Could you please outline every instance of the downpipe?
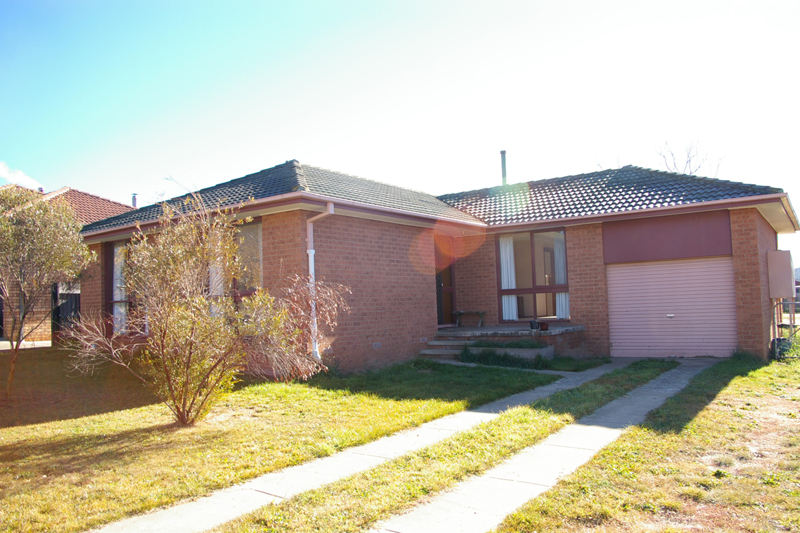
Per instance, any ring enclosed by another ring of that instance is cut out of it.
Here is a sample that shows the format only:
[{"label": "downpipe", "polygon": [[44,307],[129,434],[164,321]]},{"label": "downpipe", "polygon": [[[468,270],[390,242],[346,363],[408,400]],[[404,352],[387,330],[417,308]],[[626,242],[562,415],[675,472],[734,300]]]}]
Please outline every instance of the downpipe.
[{"label": "downpipe", "polygon": [[316,288],[315,265],[314,230],[314,223],[330,216],[334,214],[334,204],[328,201],[326,211],[308,219],[306,222],[307,230],[307,248],[308,260],[309,282],[309,290],[311,298],[311,325],[312,347],[312,355],[317,361],[321,361],[321,357],[317,340],[318,330],[316,308]]}]

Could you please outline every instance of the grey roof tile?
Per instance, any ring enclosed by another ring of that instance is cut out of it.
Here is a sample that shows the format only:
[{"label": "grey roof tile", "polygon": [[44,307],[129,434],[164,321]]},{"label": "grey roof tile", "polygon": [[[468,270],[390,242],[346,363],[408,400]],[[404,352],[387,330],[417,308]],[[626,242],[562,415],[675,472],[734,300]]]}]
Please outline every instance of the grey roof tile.
[{"label": "grey roof tile", "polygon": [[529,182],[443,195],[439,199],[491,225],[544,221],[591,215],[620,213],[653,208],[729,199],[784,192],[781,189],[659,171],[633,166],[578,175]]},{"label": "grey roof tile", "polygon": [[[416,214],[463,221],[478,222],[473,216],[450,206],[432,195],[337,172],[301,164],[294,159],[281,165],[197,191],[208,206],[235,206],[251,199],[262,199],[298,191],[305,191],[336,199],[353,201],[378,207],[401,210]],[[156,221],[162,212],[161,204],[155,204],[84,226],[84,232],[92,232]],[[166,201],[177,209],[183,209],[188,194]]]}]

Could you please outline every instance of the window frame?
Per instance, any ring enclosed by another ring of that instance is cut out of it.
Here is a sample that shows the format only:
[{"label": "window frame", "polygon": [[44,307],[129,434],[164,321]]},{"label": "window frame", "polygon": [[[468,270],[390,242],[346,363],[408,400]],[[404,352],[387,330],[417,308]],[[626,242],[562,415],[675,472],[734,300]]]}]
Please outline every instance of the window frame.
[{"label": "window frame", "polygon": [[[497,293],[497,305],[499,322],[509,324],[522,323],[540,319],[536,294],[569,293],[569,269],[567,249],[567,233],[565,227],[543,229],[497,233],[495,237],[496,273]],[[531,258],[531,280],[532,286],[527,288],[502,289],[500,237],[513,235],[527,233],[530,240]],[[536,284],[537,275],[536,264],[536,251],[534,239],[537,233],[562,232],[564,236],[565,258],[565,272],[567,281],[565,284],[541,285]],[[534,317],[519,318],[515,320],[504,319],[502,297],[513,295],[533,295]],[[569,322],[570,318],[544,318],[543,320],[549,322]]]},{"label": "window frame", "polygon": [[235,277],[232,281],[232,291],[234,299],[237,303],[243,298],[253,295],[259,290],[263,289],[264,283],[264,266],[263,221],[262,217],[254,217],[252,221],[237,227],[237,254],[239,244],[238,240],[240,237],[239,228],[250,226],[259,226],[258,252],[259,268],[258,284],[255,288],[244,290],[239,290],[239,279]]},{"label": "window frame", "polygon": [[[105,247],[104,252],[105,274],[105,306],[108,319],[107,333],[110,336],[115,333],[126,333],[127,320],[131,310],[131,303],[126,290],[125,299],[120,300],[114,299],[114,284],[115,262],[116,257],[115,252],[117,245],[125,247],[130,243],[130,240],[119,240],[104,243]],[[115,330],[115,318],[114,311],[116,306],[124,303],[124,322],[119,330]]]}]

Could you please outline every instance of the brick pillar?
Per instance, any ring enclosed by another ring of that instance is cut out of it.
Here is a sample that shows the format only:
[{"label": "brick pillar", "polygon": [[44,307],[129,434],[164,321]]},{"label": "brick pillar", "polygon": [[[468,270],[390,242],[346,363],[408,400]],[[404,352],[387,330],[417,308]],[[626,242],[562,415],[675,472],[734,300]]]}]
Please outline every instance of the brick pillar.
[{"label": "brick pillar", "polygon": [[772,302],[769,297],[769,286],[767,262],[767,251],[777,250],[777,234],[755,208],[730,210],[731,235],[736,296],[738,341],[739,349],[752,353],[761,358],[767,359],[771,332],[771,314]]},{"label": "brick pillar", "polygon": [[570,324],[586,326],[585,336],[588,355],[599,356],[607,356],[610,352],[610,345],[608,311],[608,294],[606,268],[604,261],[602,223],[566,227],[566,236],[568,276],[570,299]]},{"label": "brick pillar", "polygon": [[465,250],[465,256],[456,260],[453,267],[455,284],[455,301],[458,310],[472,310],[485,311],[484,325],[493,326],[499,323],[498,304],[497,265],[495,235],[461,237],[462,242],[458,248]]},{"label": "brick pillar", "polygon": [[82,274],[81,279],[81,302],[80,309],[81,313],[87,315],[105,312],[105,301],[103,277],[103,265],[105,264],[103,254],[103,247],[101,243],[97,243],[89,246],[90,251],[93,251],[96,255],[96,261],[91,264]]}]

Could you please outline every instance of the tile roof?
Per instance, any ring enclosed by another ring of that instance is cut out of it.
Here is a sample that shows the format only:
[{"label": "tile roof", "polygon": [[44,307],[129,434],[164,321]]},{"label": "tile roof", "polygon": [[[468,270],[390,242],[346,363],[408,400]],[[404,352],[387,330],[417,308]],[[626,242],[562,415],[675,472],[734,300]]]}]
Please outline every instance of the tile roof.
[{"label": "tile roof", "polygon": [[68,187],[64,187],[46,194],[43,193],[41,189],[37,190],[14,184],[0,185],[0,190],[12,187],[17,187],[30,190],[40,195],[42,200],[45,201],[57,198],[61,198],[68,202],[75,212],[79,221],[84,225],[133,210],[134,207]]},{"label": "tile roof", "polygon": [[529,182],[443,195],[438,198],[450,205],[474,216],[491,226],[495,225],[552,220],[583,216],[636,211],[652,208],[682,205],[784,192],[777,188],[658,171],[629,165],[618,169],[611,169],[585,174]]},{"label": "tile roof", "polygon": [[45,200],[52,198],[62,198],[68,202],[72,207],[81,223],[85,225],[133,210],[134,208],[128,205],[117,202],[91,194],[67,187],[51,192],[44,196]]},{"label": "tile roof", "polygon": [[[573,217],[619,213],[669,206],[675,206],[784,192],[777,188],[672,173],[631,166],[577,175],[443,195],[438,198],[428,194],[307,165],[292,160],[271,168],[198,191],[208,205],[232,206],[254,199],[262,199],[300,191],[317,194],[321,196],[445,219],[474,222],[482,221],[491,226],[496,225],[564,219]],[[83,232],[91,232],[156,221],[163,211],[159,203],[87,224]],[[167,201],[172,205],[181,209],[188,194]]]},{"label": "tile roof", "polygon": [[[474,217],[450,206],[432,195],[337,172],[301,164],[294,159],[283,164],[246,176],[197,191],[208,206],[232,206],[254,199],[262,199],[298,191],[304,191],[336,199],[357,202],[383,208],[395,209],[428,216],[473,222],[478,222]],[[154,221],[162,214],[161,204],[154,204],[84,226],[84,232],[92,232]],[[178,209],[189,195],[185,195],[166,201]]]}]

